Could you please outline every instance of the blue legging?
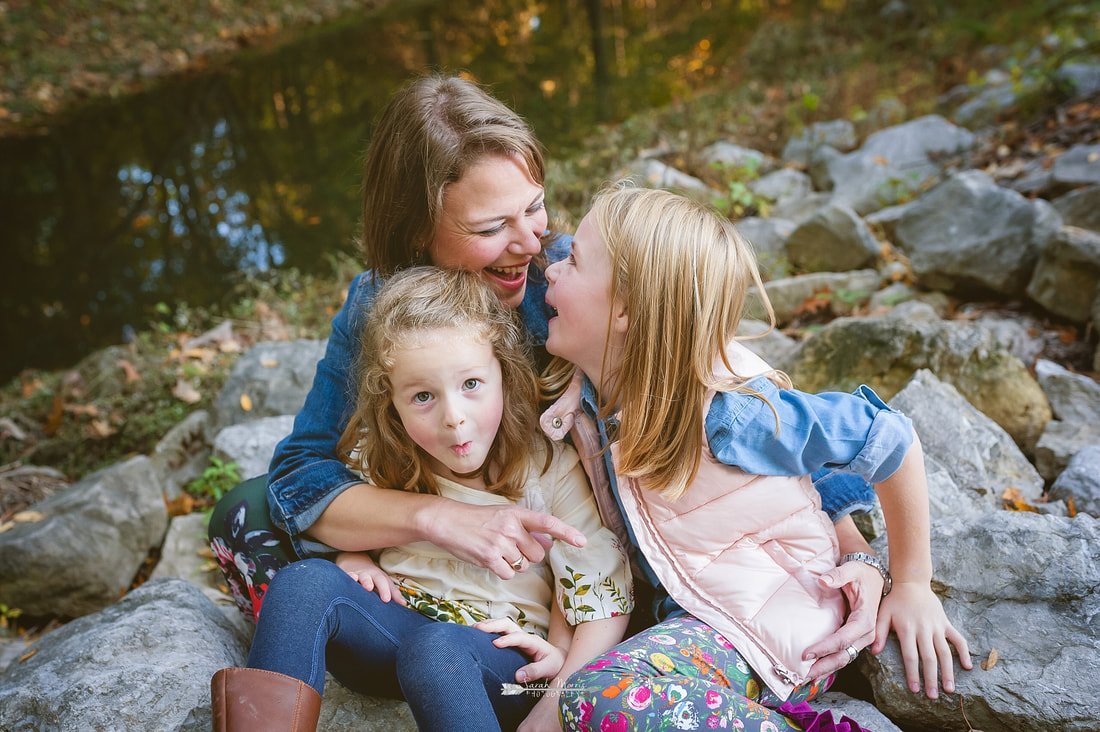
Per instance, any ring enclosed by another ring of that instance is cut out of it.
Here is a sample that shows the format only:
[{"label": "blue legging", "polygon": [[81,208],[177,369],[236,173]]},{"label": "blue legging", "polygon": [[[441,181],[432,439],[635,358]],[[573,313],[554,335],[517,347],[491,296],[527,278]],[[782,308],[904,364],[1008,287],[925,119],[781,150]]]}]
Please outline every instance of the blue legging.
[{"label": "blue legging", "polygon": [[[774,709],[782,702],[763,685],[731,643],[706,624],[692,616],[681,616],[664,621],[628,639],[570,676],[559,706],[564,730],[603,731],[631,730],[724,729],[733,732],[782,732],[801,729]],[[787,700],[793,704],[810,699],[828,688],[831,678],[799,687]]]},{"label": "blue legging", "polygon": [[384,603],[328,560],[310,559],[293,563],[279,571],[267,589],[247,665],[296,677],[322,693],[326,668],[344,685],[357,693],[406,699],[420,730],[510,730],[520,723],[537,700],[529,695],[501,696],[502,683],[514,683],[515,672],[529,661],[523,654],[511,648],[499,649],[491,643],[496,636],[468,626],[432,620],[395,602]]}]

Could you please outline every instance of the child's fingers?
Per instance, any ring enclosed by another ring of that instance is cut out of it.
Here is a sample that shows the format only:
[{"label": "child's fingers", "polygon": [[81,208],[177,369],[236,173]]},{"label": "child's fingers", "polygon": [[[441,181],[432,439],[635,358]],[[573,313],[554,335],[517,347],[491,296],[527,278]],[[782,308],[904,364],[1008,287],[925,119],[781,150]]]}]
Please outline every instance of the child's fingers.
[{"label": "child's fingers", "polygon": [[515,632],[520,630],[517,624],[509,618],[496,618],[479,621],[471,626],[489,633],[505,634]]},{"label": "child's fingers", "polygon": [[955,691],[954,668],[954,664],[950,645],[945,637],[937,637],[935,645],[941,671],[942,681],[942,685],[945,692],[952,693]]},{"label": "child's fingers", "polygon": [[968,670],[973,668],[971,657],[966,639],[953,626],[949,626],[946,633],[946,638],[955,648],[957,652],[961,666]]},{"label": "child's fingers", "polygon": [[918,645],[923,673],[925,693],[929,699],[937,699],[939,695],[939,660],[937,654],[937,648],[931,637],[923,635],[918,640]]},{"label": "child's fingers", "polygon": [[553,677],[561,667],[561,663],[560,659],[545,658],[533,662],[524,666],[517,670],[515,677],[517,683],[526,683],[535,680]]}]

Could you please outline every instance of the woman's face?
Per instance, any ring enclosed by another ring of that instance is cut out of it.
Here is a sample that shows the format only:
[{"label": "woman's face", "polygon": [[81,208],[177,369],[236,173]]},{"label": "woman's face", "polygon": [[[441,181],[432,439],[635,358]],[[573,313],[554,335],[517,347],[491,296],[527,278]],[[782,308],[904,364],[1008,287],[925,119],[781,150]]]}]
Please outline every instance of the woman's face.
[{"label": "woman's face", "polygon": [[468,169],[461,179],[447,186],[443,199],[443,211],[433,239],[428,248],[429,259],[435,266],[463,269],[477,273],[496,292],[502,303],[515,309],[523,301],[527,280],[527,268],[532,258],[541,251],[540,237],[545,233],[548,221],[544,203],[544,189],[532,177],[524,161],[519,156],[489,155]]}]

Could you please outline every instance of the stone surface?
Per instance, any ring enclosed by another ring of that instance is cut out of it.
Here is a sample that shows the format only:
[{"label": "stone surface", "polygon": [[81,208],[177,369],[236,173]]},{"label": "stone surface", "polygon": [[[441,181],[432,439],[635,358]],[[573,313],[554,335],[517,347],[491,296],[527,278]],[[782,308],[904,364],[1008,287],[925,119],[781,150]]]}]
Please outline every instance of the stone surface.
[{"label": "stone surface", "polygon": [[[292,342],[265,342],[256,344],[237,361],[226,380],[216,400],[212,429],[220,429],[230,425],[264,417],[296,414],[301,408],[312,383],[318,361],[323,357],[327,341],[301,340]],[[247,397],[248,410],[242,404],[242,397]]]},{"label": "stone surface", "polygon": [[1074,226],[1100,233],[1100,185],[1091,185],[1069,192],[1053,200],[1052,204],[1062,217],[1064,224],[1070,226]]},{"label": "stone surface", "polygon": [[32,506],[43,517],[39,521],[15,523],[10,530],[0,533],[0,602],[32,615],[79,617],[103,609],[124,594],[151,550],[159,546],[167,530],[168,520],[162,489],[150,459],[143,455],[102,470]]},{"label": "stone surface", "polygon": [[1052,313],[1079,323],[1086,323],[1091,318],[1091,308],[1100,280],[1100,233],[1072,226],[1063,226],[1048,243],[1041,255],[1026,290],[1028,296]]},{"label": "stone surface", "polygon": [[[849,313],[857,306],[866,302],[881,283],[878,273],[873,268],[848,272],[821,272],[765,282],[765,290],[774,310],[777,323],[782,326],[790,322],[809,299],[822,299],[831,314],[836,315]],[[749,295],[745,308],[745,317],[766,320],[757,294],[754,289]]]},{"label": "stone surface", "polygon": [[1100,443],[1086,445],[1074,454],[1066,468],[1053,483],[1050,492],[1052,499],[1065,500],[1072,498],[1074,507],[1077,512],[1088,514],[1096,518],[1100,518]]},{"label": "stone surface", "polygon": [[225,461],[236,463],[239,467],[238,473],[243,480],[266,474],[276,445],[293,430],[294,415],[283,415],[264,418],[240,425],[233,425],[220,431],[214,441],[214,455]]},{"label": "stone surface", "polygon": [[859,269],[873,263],[880,253],[880,248],[869,228],[852,208],[842,203],[830,203],[820,209],[791,233],[785,244],[787,255],[794,267],[807,272],[841,272]]},{"label": "stone surface", "polygon": [[973,170],[958,174],[923,196],[901,216],[896,225],[895,241],[908,255],[918,283],[928,288],[949,290],[976,286],[1009,296],[1022,296],[1040,253],[1060,225],[1060,218],[1048,204],[1029,201],[1016,192],[1000,187],[984,172]]}]

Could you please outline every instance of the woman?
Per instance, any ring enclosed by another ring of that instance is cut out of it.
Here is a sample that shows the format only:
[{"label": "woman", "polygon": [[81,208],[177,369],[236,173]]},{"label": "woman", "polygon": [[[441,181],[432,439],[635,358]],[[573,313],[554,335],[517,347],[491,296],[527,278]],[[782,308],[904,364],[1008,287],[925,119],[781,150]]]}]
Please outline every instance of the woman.
[{"label": "woman", "polygon": [[[335,448],[353,408],[356,335],[382,278],[405,266],[427,263],[477,272],[509,307],[517,309],[535,346],[536,361],[544,363],[547,320],[545,266],[568,255],[569,238],[550,235],[544,200],[544,162],[540,146],[528,124],[469,80],[427,75],[402,89],[384,110],[374,134],[364,172],[361,245],[373,269],[353,279],[344,306],[335,318],[327,349],[291,435],[277,446],[268,475],[239,485],[220,501],[210,521],[211,544],[244,613],[255,618],[268,581],[280,567],[298,558],[429,541],[463,560],[510,578],[514,561],[541,562],[546,534],[577,545],[582,539],[576,530],[553,517],[514,506],[471,506],[437,496],[385,490],[363,483],[341,461]],[[852,607],[846,626],[812,649],[819,658],[813,672],[820,677],[841,668],[874,639],[876,612],[885,576],[860,559],[837,568],[836,585],[844,587]],[[823,504],[837,522],[842,552],[857,552],[875,561],[847,513],[873,505],[873,491],[861,481],[846,481],[832,477],[822,486]]]}]

